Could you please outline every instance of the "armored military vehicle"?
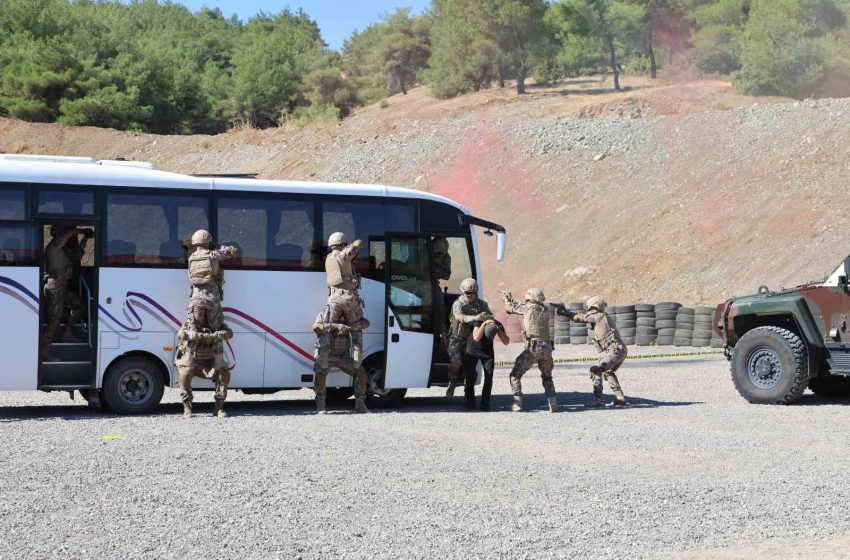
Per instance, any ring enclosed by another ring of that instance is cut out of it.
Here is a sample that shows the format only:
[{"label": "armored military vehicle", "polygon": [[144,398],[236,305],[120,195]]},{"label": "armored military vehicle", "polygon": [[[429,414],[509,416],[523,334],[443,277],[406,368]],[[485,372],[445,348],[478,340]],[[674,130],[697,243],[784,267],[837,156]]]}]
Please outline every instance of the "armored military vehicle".
[{"label": "armored military vehicle", "polygon": [[755,295],[731,299],[717,307],[714,319],[714,329],[724,339],[726,356],[731,362],[732,379],[738,392],[751,403],[774,404],[789,404],[800,398],[807,388],[822,396],[850,396],[850,270],[850,256],[826,281],[807,284],[791,289],[772,291],[763,285]]}]

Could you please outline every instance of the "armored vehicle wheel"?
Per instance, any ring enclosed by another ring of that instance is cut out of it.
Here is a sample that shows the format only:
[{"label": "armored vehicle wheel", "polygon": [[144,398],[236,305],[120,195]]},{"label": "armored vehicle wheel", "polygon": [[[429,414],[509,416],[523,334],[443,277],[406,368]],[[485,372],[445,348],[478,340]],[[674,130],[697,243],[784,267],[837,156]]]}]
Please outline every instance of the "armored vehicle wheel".
[{"label": "armored vehicle wheel", "polygon": [[831,375],[826,374],[810,379],[809,383],[809,387],[815,395],[830,397],[846,397],[850,396],[850,378]]},{"label": "armored vehicle wheel", "polygon": [[732,379],[738,392],[749,402],[760,404],[788,404],[798,399],[809,384],[809,378],[807,348],[799,336],[790,331],[777,327],[767,326],[753,329],[742,336],[733,350],[731,362]]},{"label": "armored vehicle wheel", "polygon": [[160,370],[157,364],[148,358],[137,356],[130,356],[115,361],[108,369],[104,377],[101,399],[109,409],[119,414],[142,414],[151,412],[160,404],[164,391],[164,381]]}]

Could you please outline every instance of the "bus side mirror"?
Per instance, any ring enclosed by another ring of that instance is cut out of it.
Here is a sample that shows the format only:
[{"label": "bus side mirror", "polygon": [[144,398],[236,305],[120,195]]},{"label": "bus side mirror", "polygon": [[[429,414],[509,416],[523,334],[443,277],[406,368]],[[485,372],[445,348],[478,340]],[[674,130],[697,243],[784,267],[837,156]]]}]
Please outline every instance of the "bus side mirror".
[{"label": "bus side mirror", "polygon": [[496,237],[497,235],[497,261],[501,262],[505,259],[506,241],[506,234],[503,232],[497,232]]}]

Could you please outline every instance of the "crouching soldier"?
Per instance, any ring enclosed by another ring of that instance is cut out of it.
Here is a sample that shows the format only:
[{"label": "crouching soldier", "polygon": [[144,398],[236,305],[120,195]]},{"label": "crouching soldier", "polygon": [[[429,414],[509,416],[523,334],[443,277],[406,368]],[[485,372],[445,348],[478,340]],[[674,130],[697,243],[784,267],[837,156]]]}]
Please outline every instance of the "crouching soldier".
[{"label": "crouching soldier", "polygon": [[213,416],[225,417],[224,405],[230,380],[230,370],[224,359],[224,342],[232,338],[233,334],[227,325],[222,323],[219,330],[215,332],[200,328],[190,318],[181,328],[178,333],[178,350],[176,356],[176,362],[179,372],[180,397],[184,407],[184,418],[192,417],[192,403],[193,399],[192,378],[197,377],[214,380],[215,384],[215,403]]},{"label": "crouching soldier", "polygon": [[314,355],[316,359],[314,366],[315,377],[314,384],[317,414],[324,414],[326,410],[326,380],[330,368],[337,368],[355,379],[354,393],[355,397],[355,411],[359,413],[369,413],[365,401],[368,375],[361,365],[359,358],[352,357],[353,349],[351,331],[361,332],[370,326],[368,320],[361,318],[351,326],[340,323],[331,322],[331,310],[327,309],[318,315],[312,328],[316,335],[315,351]]},{"label": "crouching soldier", "polygon": [[462,294],[452,305],[451,312],[450,334],[448,352],[450,357],[449,384],[446,393],[446,397],[453,397],[461,376],[464,353],[475,322],[481,322],[494,318],[487,302],[478,297],[478,285],[475,279],[467,278],[461,282],[460,287]]},{"label": "crouching soldier", "polygon": [[599,362],[590,368],[593,384],[594,402],[595,406],[604,406],[603,395],[603,377],[609,384],[615,395],[614,405],[623,406],[627,404],[616,374],[617,371],[623,363],[627,355],[627,347],[623,342],[615,326],[611,325],[605,313],[607,304],[600,296],[589,298],[586,304],[587,312],[583,314],[571,314],[571,321],[590,324],[593,328],[596,346],[601,355]]},{"label": "crouching soldier", "polygon": [[517,412],[522,410],[522,391],[521,378],[536,363],[541,373],[542,381],[550,412],[557,412],[556,391],[552,377],[552,373],[554,364],[552,356],[553,346],[549,330],[549,308],[544,304],[545,296],[542,290],[538,288],[531,288],[526,291],[524,303],[517,302],[509,293],[505,294],[505,307],[508,314],[519,314],[523,316],[523,334],[526,346],[522,353],[516,359],[515,364],[510,374],[510,381],[513,394],[513,400],[512,411]]}]

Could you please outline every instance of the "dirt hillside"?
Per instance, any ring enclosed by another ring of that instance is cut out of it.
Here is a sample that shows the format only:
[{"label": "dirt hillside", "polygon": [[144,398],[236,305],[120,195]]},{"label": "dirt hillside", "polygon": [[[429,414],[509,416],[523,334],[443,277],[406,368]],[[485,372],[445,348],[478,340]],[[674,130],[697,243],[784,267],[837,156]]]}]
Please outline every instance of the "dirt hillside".
[{"label": "dirt hillside", "polygon": [[509,231],[508,260],[494,264],[492,240],[483,239],[484,257],[491,299],[497,287],[518,291],[531,284],[544,286],[552,299],[572,300],[600,292],[615,304],[674,299],[686,303],[714,303],[734,294],[752,293],[759,284],[786,286],[827,275],[850,250],[844,219],[850,212],[850,100],[793,101],[740,97],[726,82],[665,83],[631,80],[626,94],[614,94],[607,79],[585,79],[533,90],[520,98],[510,89],[481,92],[446,101],[434,100],[424,88],[391,99],[389,108],[367,107],[343,122],[265,130],[236,130],[217,136],[167,137],[89,128],[74,128],[0,120],[0,152],[76,155],[153,161],[162,169],[184,172],[258,172],[261,177],[383,183],[426,190],[458,199],[478,215],[505,224]]}]

